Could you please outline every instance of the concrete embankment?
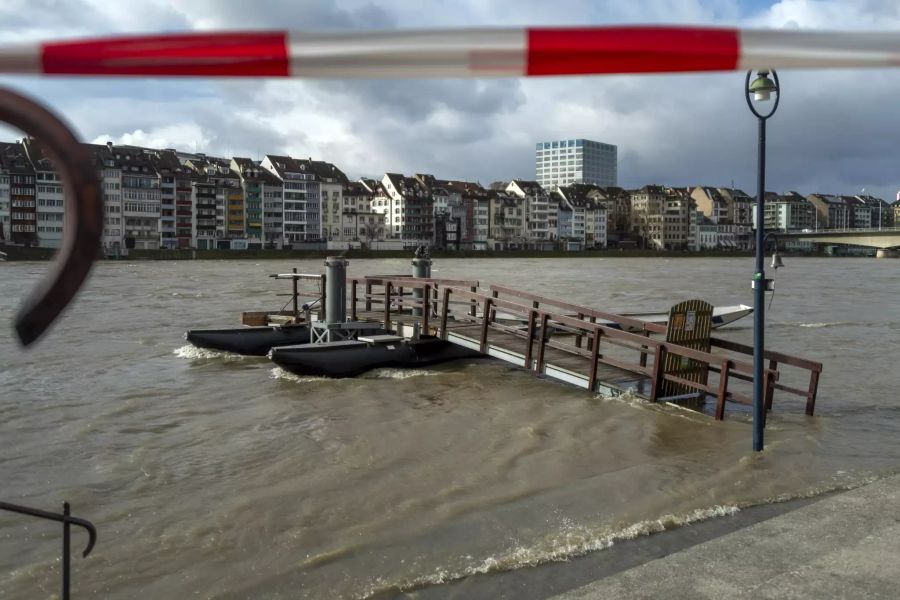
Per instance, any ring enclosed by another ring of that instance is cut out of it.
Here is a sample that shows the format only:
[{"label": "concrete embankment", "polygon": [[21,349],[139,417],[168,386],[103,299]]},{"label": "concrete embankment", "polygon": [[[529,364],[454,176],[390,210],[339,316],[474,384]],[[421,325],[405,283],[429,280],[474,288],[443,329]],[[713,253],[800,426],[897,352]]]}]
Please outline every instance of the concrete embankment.
[{"label": "concrete embankment", "polygon": [[599,580],[585,586],[554,597],[555,600],[574,600],[659,598],[678,599],[803,598],[900,598],[900,476],[893,476],[850,491],[831,495],[795,510]]}]

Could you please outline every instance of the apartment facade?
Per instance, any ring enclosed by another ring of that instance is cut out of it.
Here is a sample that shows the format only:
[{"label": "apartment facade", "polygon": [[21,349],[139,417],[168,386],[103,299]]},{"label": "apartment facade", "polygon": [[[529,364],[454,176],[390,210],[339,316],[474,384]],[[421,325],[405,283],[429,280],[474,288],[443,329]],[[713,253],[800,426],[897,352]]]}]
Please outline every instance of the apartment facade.
[{"label": "apartment facade", "polygon": [[40,241],[37,229],[37,214],[35,176],[34,170],[21,144],[14,142],[4,144],[1,150],[3,165],[9,181],[9,241],[13,243],[28,246],[38,246]]},{"label": "apartment facade", "polygon": [[238,176],[244,197],[245,235],[248,241],[249,248],[280,247],[284,244],[283,215],[284,189],[281,180],[268,170],[249,158],[233,157],[229,168]]},{"label": "apartment facade", "polygon": [[662,186],[656,185],[646,185],[631,193],[631,224],[633,234],[641,238],[643,247],[660,250],[664,249],[664,235],[666,192]]},{"label": "apartment facade", "polygon": [[192,169],[181,162],[173,149],[158,150],[144,149],[159,177],[160,195],[160,209],[159,230],[160,234],[159,247],[166,249],[189,248],[192,235],[191,177]]},{"label": "apartment facade", "polygon": [[35,183],[36,230],[40,247],[59,248],[63,239],[65,223],[65,197],[62,181],[56,170],[52,160],[43,151],[42,146],[33,139],[26,137],[21,141],[21,145],[34,170]]},{"label": "apartment facade", "polygon": [[568,186],[559,186],[553,193],[558,200],[558,229],[560,242],[565,243],[565,249],[572,250],[596,248],[605,248],[607,244],[607,229],[608,223],[607,206],[600,189],[596,186],[584,184],[572,184]]},{"label": "apartment facade", "polygon": [[490,245],[494,250],[518,250],[526,247],[526,237],[524,200],[518,196],[502,190],[486,190],[489,198],[489,232],[488,237]]},{"label": "apartment facade", "polygon": [[0,157],[0,242],[5,242],[10,239],[10,195],[9,174],[3,164],[2,157]]},{"label": "apartment facade", "polygon": [[557,186],[579,183],[586,183],[601,186],[617,186],[617,146],[580,138],[578,139],[557,140],[537,143],[535,150],[535,180],[546,189],[550,190]]},{"label": "apartment facade", "polygon": [[850,227],[850,208],[846,202],[839,196],[827,194],[809,194],[806,199],[812,204],[814,211],[814,229],[845,229]]},{"label": "apartment facade", "polygon": [[524,203],[524,224],[526,243],[526,247],[530,249],[552,249],[557,234],[551,227],[551,222],[556,220],[557,208],[551,200],[550,194],[536,181],[514,179],[505,187],[505,191],[522,199]]},{"label": "apartment facade", "polygon": [[114,163],[121,173],[121,189],[124,242],[126,248],[145,249],[158,249],[160,245],[160,226],[161,204],[160,178],[154,167],[149,154],[142,148],[130,146],[111,146],[110,150],[112,154]]},{"label": "apartment facade", "polygon": [[284,240],[286,244],[323,241],[341,227],[342,185],[348,182],[346,175],[331,163],[309,159],[298,159],[281,155],[266,155],[260,164],[280,180],[282,187]]},{"label": "apartment facade", "polygon": [[[764,216],[765,230],[800,231],[813,228],[815,220],[815,211],[813,206],[807,199],[796,192],[790,191],[783,195],[766,192],[766,202]],[[754,205],[754,215],[756,209]]]},{"label": "apartment facade", "polygon": [[386,173],[380,182],[392,201],[391,212],[386,214],[386,224],[392,237],[403,242],[404,247],[415,247],[422,244],[429,244],[433,241],[434,223],[433,198],[429,189],[423,182],[414,177],[409,177],[396,173]]}]

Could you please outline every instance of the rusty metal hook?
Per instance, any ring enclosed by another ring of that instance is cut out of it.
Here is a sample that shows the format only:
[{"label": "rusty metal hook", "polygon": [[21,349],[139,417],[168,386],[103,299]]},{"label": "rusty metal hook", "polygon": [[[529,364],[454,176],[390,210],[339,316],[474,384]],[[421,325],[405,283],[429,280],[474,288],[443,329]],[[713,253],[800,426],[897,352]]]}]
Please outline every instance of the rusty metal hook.
[{"label": "rusty metal hook", "polygon": [[66,189],[64,238],[54,265],[45,277],[26,299],[16,318],[15,326],[20,342],[25,346],[32,344],[44,333],[71,301],[88,276],[93,262],[99,252],[103,225],[102,193],[96,169],[86,148],[80,144],[71,130],[54,114],[33,100],[10,90],[0,89],[0,119],[21,130],[40,142],[60,172]]}]

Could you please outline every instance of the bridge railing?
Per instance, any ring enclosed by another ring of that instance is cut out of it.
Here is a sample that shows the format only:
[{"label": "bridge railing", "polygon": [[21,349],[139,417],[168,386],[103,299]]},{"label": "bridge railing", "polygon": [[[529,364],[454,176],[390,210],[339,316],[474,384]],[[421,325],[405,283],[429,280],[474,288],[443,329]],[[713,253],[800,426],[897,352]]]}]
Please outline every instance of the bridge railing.
[{"label": "bridge railing", "polygon": [[780,237],[798,237],[833,234],[837,233],[858,234],[867,234],[879,232],[888,233],[896,233],[900,232],[900,227],[871,227],[867,228],[839,228],[802,230],[798,231],[794,230],[780,231],[776,233]]}]

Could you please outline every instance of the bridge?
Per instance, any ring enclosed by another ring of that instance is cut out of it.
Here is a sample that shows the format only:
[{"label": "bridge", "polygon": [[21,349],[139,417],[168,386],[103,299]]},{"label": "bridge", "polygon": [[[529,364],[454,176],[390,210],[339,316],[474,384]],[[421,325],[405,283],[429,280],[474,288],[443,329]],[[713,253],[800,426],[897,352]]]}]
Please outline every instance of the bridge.
[{"label": "bridge", "polygon": [[805,240],[819,243],[838,244],[845,244],[872,247],[879,249],[879,256],[888,256],[888,249],[900,248],[900,226],[890,228],[842,229],[821,229],[814,231],[806,231],[772,232],[780,239],[794,239]]}]

